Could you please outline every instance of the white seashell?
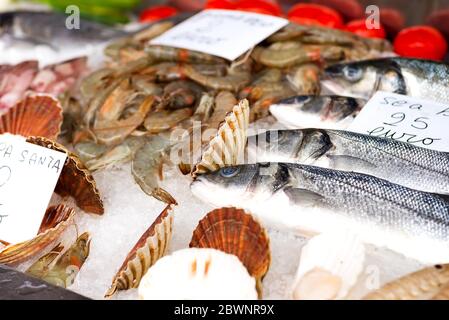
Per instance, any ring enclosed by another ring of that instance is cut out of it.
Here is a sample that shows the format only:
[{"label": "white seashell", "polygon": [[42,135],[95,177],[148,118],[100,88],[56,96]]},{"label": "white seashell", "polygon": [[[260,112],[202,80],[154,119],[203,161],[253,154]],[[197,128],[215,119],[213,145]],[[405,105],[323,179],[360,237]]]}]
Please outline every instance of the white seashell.
[{"label": "white seashell", "polygon": [[321,234],[313,238],[302,248],[300,261],[291,293],[293,299],[301,300],[308,299],[342,299],[346,297],[351,289],[355,284],[359,275],[363,270],[365,255],[365,249],[363,244],[357,236],[347,232],[331,232]]},{"label": "white seashell", "polygon": [[215,249],[197,248],[190,248],[177,251],[170,255],[164,257],[157,261],[155,265],[151,267],[141,281],[138,291],[140,300],[158,300],[163,299],[186,300],[223,300],[227,299],[248,300],[257,299],[256,282],[254,278],[250,276],[246,268],[236,256]]},{"label": "white seashell", "polygon": [[243,163],[244,157],[244,153],[247,140],[247,131],[249,124],[249,102],[245,99],[238,103],[238,105],[234,106],[233,111],[226,116],[223,123],[219,128],[216,136],[210,141],[209,146],[203,154],[201,159],[192,172],[192,176],[210,171],[214,171],[225,166]]}]

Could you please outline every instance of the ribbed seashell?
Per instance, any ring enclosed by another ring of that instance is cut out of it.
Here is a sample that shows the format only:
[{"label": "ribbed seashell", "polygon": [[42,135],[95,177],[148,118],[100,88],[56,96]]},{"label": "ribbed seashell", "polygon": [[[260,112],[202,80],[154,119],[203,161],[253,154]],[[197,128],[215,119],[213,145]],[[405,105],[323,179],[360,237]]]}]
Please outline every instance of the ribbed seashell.
[{"label": "ribbed seashell", "polygon": [[256,280],[256,285],[260,296],[262,293],[262,286],[261,282],[268,271],[271,261],[271,256],[269,238],[266,231],[252,216],[241,209],[231,208],[220,208],[212,211],[205,216],[199,223],[194,232],[189,246],[200,248],[213,248],[227,253],[236,255],[246,267],[248,271]]},{"label": "ribbed seashell", "polygon": [[102,201],[94,179],[89,171],[77,156],[69,151],[63,146],[58,143],[43,137],[28,137],[27,142],[58,151],[63,152],[67,154],[67,159],[62,171],[55,189],[56,193],[63,197],[70,196],[74,198],[78,207],[87,212],[98,214],[103,214],[104,212],[103,202]]},{"label": "ribbed seashell", "polygon": [[217,134],[210,142],[199,163],[194,168],[191,175],[194,177],[199,174],[211,171],[214,171],[222,167],[230,165],[234,165],[242,163],[244,159],[244,152],[247,140],[247,131],[249,124],[249,102],[245,99],[240,101],[238,105],[234,106],[233,111],[227,115],[218,130]]},{"label": "ribbed seashell", "polygon": [[24,261],[34,256],[58,238],[66,228],[70,225],[75,214],[75,212],[72,208],[61,205],[53,206],[48,208],[44,217],[37,236],[30,240],[16,244],[10,244],[0,250],[0,264],[14,265]]},{"label": "ribbed seashell", "polygon": [[365,300],[423,300],[433,298],[431,297],[441,298],[445,294],[440,292],[443,287],[449,285],[449,264],[444,265],[438,265],[426,268],[410,274],[388,283],[379,289],[370,293],[363,298]]},{"label": "ribbed seashell", "polygon": [[313,238],[302,248],[299,266],[296,275],[292,290],[292,298],[298,300],[319,299],[323,300],[342,299],[346,297],[351,289],[356,283],[359,276],[363,270],[365,255],[365,249],[363,244],[359,238],[352,234],[344,232],[331,232],[321,234]]},{"label": "ribbed seashell", "polygon": [[255,280],[248,272],[246,268],[236,256],[216,249],[200,248],[190,248],[177,251],[158,260],[155,265],[150,268],[143,278],[138,289],[139,298],[143,300],[161,300],[165,299],[182,300],[227,300],[231,299],[242,300],[257,300],[257,294]]},{"label": "ribbed seashell", "polygon": [[157,260],[164,256],[169,246],[171,240],[174,217],[173,209],[172,205],[168,205],[141,237],[129,253],[113,280],[110,288],[105,295],[106,299],[110,297],[120,290],[125,290],[138,287],[142,278],[150,267],[155,264]]},{"label": "ribbed seashell", "polygon": [[28,96],[19,102],[0,117],[0,134],[8,133],[25,136],[42,136],[54,140],[57,138],[60,132],[63,119],[62,112],[62,108],[58,100],[48,95],[38,95],[34,96]]}]

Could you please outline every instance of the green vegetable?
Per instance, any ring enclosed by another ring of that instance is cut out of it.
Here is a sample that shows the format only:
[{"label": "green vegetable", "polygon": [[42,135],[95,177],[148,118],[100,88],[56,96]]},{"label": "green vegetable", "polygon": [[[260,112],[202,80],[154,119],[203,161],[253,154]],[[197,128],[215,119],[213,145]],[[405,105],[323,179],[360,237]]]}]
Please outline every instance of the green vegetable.
[{"label": "green vegetable", "polygon": [[[125,23],[129,22],[128,12],[123,9],[112,8],[107,6],[91,5],[93,4],[88,5],[80,3],[85,0],[47,0],[50,6],[56,10],[60,11],[65,13],[67,7],[71,5],[76,5],[80,9],[80,13],[81,17],[103,23],[108,24]],[[116,0],[100,0],[104,2],[109,1],[118,1]],[[124,0],[127,1],[131,1],[136,2],[136,0]]]}]

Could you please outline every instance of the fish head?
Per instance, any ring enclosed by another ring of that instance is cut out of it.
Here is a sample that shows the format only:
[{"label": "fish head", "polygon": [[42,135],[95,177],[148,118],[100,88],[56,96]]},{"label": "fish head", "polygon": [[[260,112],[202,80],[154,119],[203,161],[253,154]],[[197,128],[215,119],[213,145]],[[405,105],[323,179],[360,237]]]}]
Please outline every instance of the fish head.
[{"label": "fish head", "polygon": [[349,96],[367,99],[377,90],[377,80],[382,72],[382,65],[371,63],[371,61],[360,61],[356,62],[336,64],[325,68],[322,84],[328,89],[334,93],[340,95]]},{"label": "fish head", "polygon": [[273,162],[288,162],[296,157],[296,148],[301,145],[304,137],[302,130],[270,130],[257,135],[248,137],[248,163]]},{"label": "fish head", "polygon": [[81,259],[83,262],[89,256],[90,250],[90,244],[91,240],[90,235],[87,231],[77,238],[76,243],[75,242],[76,252],[77,254]]},{"label": "fish head", "polygon": [[218,206],[225,206],[238,205],[239,201],[244,200],[245,197],[251,186],[257,178],[259,170],[257,164],[249,164],[251,165],[227,166],[215,171],[198,175],[192,183],[191,185],[191,189],[194,195],[205,201]]}]

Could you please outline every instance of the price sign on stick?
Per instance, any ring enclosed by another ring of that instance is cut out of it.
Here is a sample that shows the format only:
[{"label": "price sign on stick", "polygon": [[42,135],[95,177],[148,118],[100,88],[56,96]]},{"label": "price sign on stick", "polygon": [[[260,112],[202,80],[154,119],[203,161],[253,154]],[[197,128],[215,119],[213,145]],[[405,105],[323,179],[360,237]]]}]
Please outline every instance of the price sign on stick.
[{"label": "price sign on stick", "polygon": [[234,60],[260,42],[289,23],[287,19],[267,15],[247,12],[213,9],[203,11],[172,28],[160,36],[150,41],[151,45],[163,45],[203,52],[221,57],[230,60]]},{"label": "price sign on stick", "polygon": [[66,159],[66,154],[32,144],[19,137],[3,133],[0,137],[0,240],[12,243],[16,243],[28,240],[36,236],[41,223]]},{"label": "price sign on stick", "polygon": [[366,134],[379,137],[392,139],[405,142],[422,147],[439,151],[449,152],[449,104],[444,104],[427,100],[415,98],[403,95],[379,91],[367,103],[359,114],[354,120],[348,129],[350,131]]}]

